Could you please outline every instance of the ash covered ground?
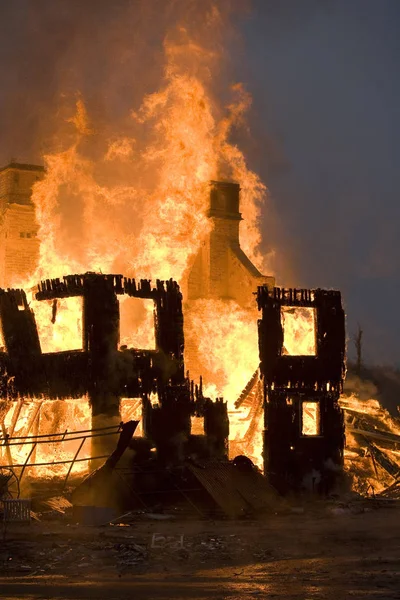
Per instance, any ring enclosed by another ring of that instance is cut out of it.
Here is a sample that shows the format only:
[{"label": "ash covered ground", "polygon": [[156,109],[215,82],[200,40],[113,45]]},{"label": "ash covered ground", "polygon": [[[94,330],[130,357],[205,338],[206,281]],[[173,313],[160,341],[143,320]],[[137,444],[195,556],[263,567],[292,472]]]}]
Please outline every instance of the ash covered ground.
[{"label": "ash covered ground", "polygon": [[255,520],[229,521],[194,520],[166,515],[132,514],[121,524],[98,527],[83,527],[75,524],[68,510],[63,515],[53,511],[40,514],[40,520],[27,525],[10,524],[0,548],[0,587],[2,599],[102,599],[115,600],[120,598],[201,599],[283,598],[287,599],[376,598],[392,599],[400,597],[400,502],[391,500],[365,500],[353,498],[344,502],[334,500],[301,506],[285,505]]}]

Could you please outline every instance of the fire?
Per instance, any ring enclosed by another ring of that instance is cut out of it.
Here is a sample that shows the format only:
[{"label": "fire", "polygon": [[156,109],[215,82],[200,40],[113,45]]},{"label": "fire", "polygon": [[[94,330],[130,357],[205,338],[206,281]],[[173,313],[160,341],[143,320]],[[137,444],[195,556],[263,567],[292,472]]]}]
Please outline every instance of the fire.
[{"label": "fire", "polygon": [[81,350],[83,343],[82,314],[83,314],[82,297],[76,297],[59,299],[52,301],[37,301],[32,293],[30,307],[34,311],[36,320],[41,349],[43,353],[71,350]]},{"label": "fire", "polygon": [[214,398],[222,395],[228,402],[229,408],[233,409],[233,404],[253,374],[258,364],[257,311],[242,309],[233,301],[207,299],[195,301],[188,312],[186,327],[187,333],[185,337],[187,345],[196,343],[200,363],[204,372],[205,388],[205,393]]},{"label": "fire", "polygon": [[[105,142],[90,118],[83,99],[79,98],[74,112],[68,120],[68,133],[57,149],[45,156],[46,176],[35,184],[32,198],[35,205],[41,245],[38,267],[30,282],[13,281],[15,287],[31,287],[40,279],[87,271],[122,272],[128,276],[184,280],[191,261],[209,231],[210,223],[206,216],[210,180],[229,179],[238,182],[241,188],[241,245],[248,258],[262,271],[271,271],[259,249],[261,238],[259,220],[267,189],[256,173],[251,171],[241,150],[230,139],[244,121],[252,99],[241,84],[231,86],[229,103],[223,107],[212,92],[221,61],[218,43],[224,26],[222,13],[214,5],[207,13],[204,28],[196,35],[198,24],[181,26],[167,36],[164,45],[164,76],[158,91],[148,94],[131,113],[131,124],[134,134],[112,135]],[[206,393],[212,397],[223,396],[230,406],[231,438],[240,440],[249,408],[234,412],[234,403],[258,367],[257,310],[242,308],[232,300],[204,299],[192,303],[185,316],[186,346],[194,348],[203,371]],[[82,307],[79,301],[36,302],[33,289],[30,304],[35,313],[43,352],[82,348]],[[282,312],[285,353],[292,355],[315,355],[315,322],[312,308],[289,308]],[[44,432],[90,428],[87,401],[44,402],[37,431]],[[129,307],[128,299],[120,298],[121,317],[129,326],[121,334],[120,345],[149,348],[155,343],[150,335],[154,309],[148,304],[138,311]],[[37,406],[36,401],[22,406],[15,433],[28,435],[33,412]],[[45,458],[60,459],[59,449],[42,444],[36,450],[36,462],[45,462]],[[260,413],[255,431],[254,456],[260,460],[262,420]],[[314,407],[310,406],[310,422],[303,423],[305,434],[315,435]],[[122,417],[138,412],[138,402],[125,400]],[[352,399],[354,410],[381,411],[375,404],[363,405]],[[25,461],[29,446],[13,451],[13,461]],[[6,417],[5,426],[11,428],[16,404]],[[69,458],[76,450],[76,446],[65,449]],[[2,462],[9,460],[3,451]],[[393,425],[388,429],[400,433]],[[46,473],[61,469],[55,467]]]},{"label": "fire", "polygon": [[347,411],[346,438],[345,467],[352,479],[353,488],[363,493],[379,493],[393,483],[394,479],[373,457],[373,447],[368,448],[368,438],[364,437],[364,448],[360,448],[357,436],[362,435],[358,422],[363,422],[364,417],[368,418],[368,430],[373,432],[378,429],[378,439],[371,438],[370,442],[376,444],[395,465],[400,465],[400,452],[392,447],[388,447],[384,440],[380,439],[379,432],[385,432],[400,436],[400,425],[398,420],[392,418],[386,409],[381,406],[378,400],[374,399],[362,400],[353,394],[349,396],[343,396],[340,401],[341,406]]},{"label": "fire", "polygon": [[316,402],[308,402],[306,401],[302,403],[302,435],[307,436],[312,436],[319,435],[320,431],[319,424],[319,404]]},{"label": "fire", "polygon": [[[218,105],[211,91],[210,72],[218,68],[218,57],[214,51],[193,41],[188,30],[181,27],[175,37],[167,37],[164,48],[166,61],[164,78],[160,90],[146,96],[138,109],[132,112],[132,124],[137,132],[135,138],[123,137],[110,139],[97,149],[95,161],[86,150],[97,134],[81,97],[77,102],[75,113],[67,120],[71,129],[66,137],[67,148],[45,156],[46,176],[34,186],[32,199],[35,205],[41,243],[39,265],[32,279],[32,284],[43,277],[59,277],[66,273],[93,270],[107,272],[122,271],[128,276],[171,278],[181,281],[191,259],[210,227],[206,214],[209,180],[228,177],[241,185],[241,209],[243,214],[242,245],[249,258],[261,268],[263,259],[257,249],[261,239],[258,221],[266,190],[259,177],[248,168],[243,153],[229,140],[232,130],[241,126],[252,99],[239,83],[231,87],[232,100],[225,108]],[[208,17],[209,40],[221,25],[218,11],[214,6]],[[125,171],[129,168],[132,173],[129,184],[122,186],[119,180],[122,167]]]},{"label": "fire", "polygon": [[[90,409],[87,399],[56,401],[58,400],[36,400],[32,401],[22,400],[12,403],[4,419],[4,425],[12,437],[19,438],[26,436],[45,436],[57,433],[61,434],[56,438],[52,437],[33,438],[40,443],[22,443],[23,439],[15,439],[10,446],[0,446],[0,458],[1,464],[16,465],[48,463],[59,463],[25,468],[24,481],[27,477],[65,477],[71,464],[67,461],[73,460],[83,439],[75,440],[76,436],[65,436],[63,442],[57,442],[56,439],[61,439],[67,431],[81,431],[90,429]],[[81,459],[90,457],[90,439],[83,442],[77,458]],[[74,464],[73,473],[77,474],[86,471],[88,466],[88,461],[79,461]]]},{"label": "fire", "polygon": [[132,298],[125,296],[119,297],[120,311],[120,346],[126,346],[130,348],[154,350],[156,346],[155,342],[154,311],[154,304],[152,300],[143,300],[136,298]]},{"label": "fire", "polygon": [[316,355],[316,350],[315,319],[314,309],[305,307],[282,307],[281,317],[284,334],[284,354],[295,356]]},{"label": "fire", "polygon": [[[261,208],[265,200],[266,188],[257,175],[250,170],[240,149],[230,141],[231,133],[242,125],[252,99],[240,84],[231,85],[228,106],[221,106],[212,89],[221,61],[219,41],[225,28],[224,15],[217,7],[204,8],[206,23],[200,36],[198,24],[186,23],[167,35],[164,44],[165,67],[163,80],[158,91],[148,94],[131,115],[134,135],[111,136],[104,142],[101,134],[91,120],[82,97],[77,100],[75,112],[68,119],[66,135],[54,152],[45,156],[46,176],[35,184],[32,195],[39,227],[40,249],[39,265],[28,286],[32,286],[40,279],[87,271],[122,272],[128,276],[184,280],[189,264],[211,226],[206,214],[210,180],[223,178],[237,181],[241,187],[241,209],[244,218],[241,239],[244,251],[261,269],[263,260],[258,248],[261,238],[258,226]],[[206,371],[207,392],[224,396],[231,406],[258,365],[256,312],[243,310],[233,302],[207,300],[193,308],[187,319],[199,330],[199,355]],[[32,294],[31,307],[35,312],[43,351],[50,352],[82,347],[82,308],[78,302],[35,302]],[[120,345],[149,346],[153,340],[147,335],[152,318],[151,306],[132,315],[125,298],[120,300],[122,318],[131,322],[135,318],[135,328],[144,333],[138,341],[121,331]],[[27,282],[14,281],[14,286],[27,287]],[[122,172],[124,183],[119,180]]]}]

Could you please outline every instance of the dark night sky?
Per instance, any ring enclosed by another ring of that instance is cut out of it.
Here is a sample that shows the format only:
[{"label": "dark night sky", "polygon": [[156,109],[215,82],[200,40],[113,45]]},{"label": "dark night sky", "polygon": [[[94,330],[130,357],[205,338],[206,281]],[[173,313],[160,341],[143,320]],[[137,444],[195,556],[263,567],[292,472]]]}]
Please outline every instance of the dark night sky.
[{"label": "dark night sky", "polygon": [[[253,97],[252,130],[260,141],[256,148],[255,165],[269,187],[274,215],[270,227],[267,215],[264,225],[265,235],[277,249],[281,248],[282,268],[284,283],[290,283],[295,272],[297,285],[336,287],[343,291],[348,317],[349,336],[353,334],[359,322],[364,330],[366,358],[375,362],[400,364],[400,324],[398,295],[400,291],[400,168],[400,36],[400,3],[396,0],[282,0],[278,2],[257,0],[245,27],[245,69]],[[263,141],[270,152],[261,152]]]},{"label": "dark night sky", "polygon": [[[400,4],[398,0],[253,0],[252,12],[238,16],[236,24],[243,39],[232,47],[228,77],[243,81],[254,98],[250,118],[252,137],[246,141],[250,166],[259,173],[270,189],[269,207],[263,220],[264,239],[275,248],[278,282],[287,285],[340,288],[344,294],[350,336],[360,322],[365,332],[365,351],[368,361],[400,365],[400,322],[397,296],[400,292],[400,244],[399,231],[400,85],[399,70],[400,48]],[[163,26],[171,17],[164,2],[141,2],[141,13],[136,20],[134,8],[130,12],[131,21],[124,16],[129,0],[67,2],[63,0],[16,0],[0,3],[0,164],[6,163],[12,156],[29,161],[37,160],[59,115],[57,108],[62,88],[67,94],[79,88],[106,121],[113,119],[113,111],[123,113],[134,106],[134,100],[158,88],[160,74],[152,63],[161,62]],[[148,41],[144,32],[151,22]],[[48,110],[46,125],[42,115]],[[75,56],[85,56],[80,63]]]}]

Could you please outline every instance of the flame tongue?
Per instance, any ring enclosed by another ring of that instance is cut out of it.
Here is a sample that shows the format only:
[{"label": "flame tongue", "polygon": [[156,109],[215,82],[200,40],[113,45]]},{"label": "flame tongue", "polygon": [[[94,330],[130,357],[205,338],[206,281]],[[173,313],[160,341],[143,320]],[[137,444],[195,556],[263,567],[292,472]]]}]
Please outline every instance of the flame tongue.
[{"label": "flame tongue", "polygon": [[[96,124],[91,123],[83,98],[77,101],[75,114],[68,119],[66,136],[57,151],[45,156],[46,176],[34,185],[32,198],[35,205],[41,243],[39,265],[30,282],[13,281],[13,286],[27,288],[40,279],[90,271],[121,272],[128,276],[182,280],[194,255],[210,229],[210,222],[205,215],[208,204],[210,180],[222,178],[238,181],[242,191],[241,209],[244,219],[241,242],[250,259],[261,264],[257,249],[260,237],[257,223],[266,189],[257,175],[249,170],[242,152],[229,141],[232,130],[240,125],[250,104],[250,97],[239,84],[230,88],[231,99],[227,107],[221,106],[211,91],[212,84],[219,79],[222,37],[226,29],[225,15],[209,1],[198,5],[202,18],[194,18],[193,11],[188,9],[189,21],[167,36],[164,46],[165,63],[164,77],[159,90],[146,96],[132,116],[130,132],[106,140]],[[233,302],[207,301],[195,305],[188,319],[201,337],[200,358],[209,376],[208,385],[232,404],[258,364],[256,319]],[[56,308],[49,302],[34,303],[33,296],[30,304],[35,310],[43,351],[54,351],[76,347],[81,333],[81,307],[76,303],[58,302]]]},{"label": "flame tongue", "polygon": [[[226,109],[220,105],[211,91],[211,84],[217,80],[221,61],[220,44],[225,22],[222,12],[211,3],[204,2],[203,20],[191,17],[192,26],[186,24],[167,36],[164,47],[165,60],[164,77],[159,90],[146,96],[132,116],[133,134],[114,135],[104,142],[101,132],[91,122],[82,99],[78,100],[75,113],[69,120],[69,131],[62,148],[46,156],[46,176],[34,185],[32,198],[35,205],[41,243],[39,265],[30,282],[13,281],[12,286],[28,288],[39,279],[86,271],[121,272],[129,276],[183,280],[190,263],[210,229],[210,222],[205,215],[208,206],[209,180],[228,179],[239,182],[241,189],[241,210],[244,219],[241,229],[241,246],[252,262],[263,271],[269,271],[258,253],[260,238],[258,221],[267,190],[258,176],[250,170],[240,149],[230,142],[231,131],[240,126],[252,100],[239,83],[231,88],[232,99]],[[186,346],[195,346],[205,379],[205,391],[213,397],[223,395],[231,408],[258,366],[257,315],[255,311],[245,310],[232,301],[206,299],[192,304],[186,315]],[[43,301],[34,305],[43,350],[52,351],[76,347],[81,333],[81,306],[59,302],[54,319],[54,306]],[[285,349],[290,354],[309,355],[315,353],[315,340],[309,315],[286,313],[285,318]],[[367,406],[352,398],[350,407],[362,414],[381,410],[371,401]],[[232,437],[239,439],[244,426],[232,417]],[[253,455],[261,457],[261,436],[258,432]],[[143,323],[135,323],[141,327],[149,313],[143,309]],[[353,452],[357,446],[355,442],[349,446]],[[297,325],[290,333],[290,322]],[[303,324],[299,338],[299,321]]]},{"label": "flame tongue", "polygon": [[208,199],[208,182],[213,179],[223,178],[236,180],[242,188],[242,211],[244,219],[241,244],[250,259],[262,265],[257,249],[260,239],[257,221],[265,194],[265,187],[256,174],[248,169],[243,153],[229,141],[232,129],[241,125],[252,100],[239,83],[231,87],[231,103],[224,109],[213,95],[212,87],[220,78],[223,38],[227,30],[227,12],[206,1],[185,10],[180,25],[166,36],[164,47],[165,66],[163,80],[159,90],[146,96],[139,107],[132,115],[133,136],[113,136],[106,140],[96,125],[91,123],[83,99],[77,101],[75,114],[69,117],[63,150],[46,156],[46,177],[34,186],[33,199],[36,209],[41,245],[39,267],[33,278],[58,277],[67,273],[88,271],[119,272],[140,277],[182,279],[191,256],[196,252],[210,225],[205,216]]},{"label": "flame tongue", "polygon": [[[93,137],[95,128],[89,121],[83,101],[78,101],[75,116],[69,119],[76,132],[74,142],[64,151],[46,157],[47,172],[44,180],[37,183],[33,191],[41,240],[40,263],[34,279],[90,270],[106,272],[118,271],[140,277],[183,280],[191,260],[211,226],[205,215],[208,204],[210,180],[223,176],[238,181],[242,191],[241,209],[244,217],[241,243],[252,260],[257,260],[257,245],[260,239],[257,223],[266,188],[257,176],[250,171],[239,148],[229,142],[231,130],[242,122],[251,100],[239,84],[232,88],[233,98],[224,115],[210,92],[210,74],[218,67],[219,57],[214,46],[199,46],[197,35],[193,40],[187,28],[180,31],[178,36],[169,36],[165,44],[165,76],[160,90],[145,97],[140,107],[133,115],[136,139],[125,137],[108,141],[95,164],[85,153],[85,140]],[[208,371],[207,360],[219,365],[218,375],[209,381],[233,403],[258,363],[255,318],[251,319],[237,306],[207,300],[207,307],[194,308],[190,317],[199,331],[206,330],[209,347],[200,350],[204,366]],[[130,185],[121,186],[117,179],[121,169],[132,171]],[[214,8],[209,15],[210,26],[219,31],[221,15]],[[109,175],[106,182],[99,176],[103,165]],[[70,319],[75,323],[80,319],[76,310]]]}]

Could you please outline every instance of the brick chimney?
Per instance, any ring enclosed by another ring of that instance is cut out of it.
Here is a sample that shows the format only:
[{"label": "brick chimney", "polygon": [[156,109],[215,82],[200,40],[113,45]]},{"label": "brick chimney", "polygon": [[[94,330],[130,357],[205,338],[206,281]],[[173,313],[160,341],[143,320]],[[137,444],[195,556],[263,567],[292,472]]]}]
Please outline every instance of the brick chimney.
[{"label": "brick chimney", "polygon": [[240,305],[244,307],[254,303],[252,292],[257,291],[257,286],[266,284],[273,287],[275,283],[274,277],[263,276],[248,258],[240,247],[239,234],[239,226],[242,219],[239,209],[240,187],[237,183],[221,181],[210,181],[210,203],[207,215],[212,223],[212,230],[202,244],[189,272],[187,283],[187,294],[186,298],[189,302],[199,298],[210,298],[233,299]]},{"label": "brick chimney", "polygon": [[0,287],[7,287],[13,284],[13,281],[27,279],[34,271],[37,265],[39,253],[39,241],[37,237],[38,227],[35,217],[35,208],[31,199],[32,187],[36,182],[44,177],[44,170],[42,166],[12,162],[6,166],[0,169]]}]

